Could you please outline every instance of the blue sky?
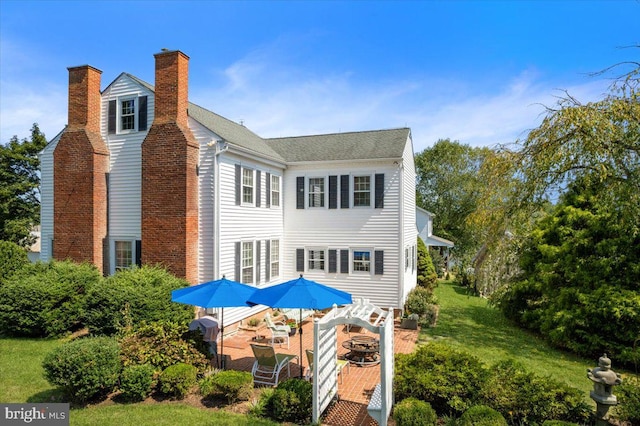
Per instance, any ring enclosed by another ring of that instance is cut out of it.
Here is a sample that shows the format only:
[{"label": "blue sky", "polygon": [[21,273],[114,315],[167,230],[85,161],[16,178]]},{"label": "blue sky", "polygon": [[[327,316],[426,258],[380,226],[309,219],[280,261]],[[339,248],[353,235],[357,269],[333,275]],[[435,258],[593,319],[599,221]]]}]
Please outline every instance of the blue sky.
[{"label": "blue sky", "polygon": [[411,127],[416,153],[434,144],[439,138],[449,138],[478,147],[512,142],[540,123],[544,105],[552,106],[564,89],[583,102],[600,99],[611,81],[587,75],[624,60],[638,60],[638,49],[623,47],[640,44],[640,1],[375,1],[325,2],[263,1],[234,2],[218,1],[28,1],[0,0],[0,142],[5,143],[14,135],[26,137],[35,121],[50,139],[67,123],[67,67],[88,64],[102,70],[103,89],[123,71],[154,84],[154,54],[165,48],[180,50],[190,56],[189,100],[246,126],[263,137],[287,136],[404,127]]}]

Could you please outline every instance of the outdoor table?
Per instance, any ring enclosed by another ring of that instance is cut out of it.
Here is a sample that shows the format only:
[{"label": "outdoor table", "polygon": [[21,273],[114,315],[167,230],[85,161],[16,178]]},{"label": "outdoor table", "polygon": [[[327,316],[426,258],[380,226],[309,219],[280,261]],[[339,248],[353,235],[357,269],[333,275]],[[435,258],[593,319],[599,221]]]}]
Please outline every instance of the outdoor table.
[{"label": "outdoor table", "polygon": [[350,351],[345,356],[345,358],[354,364],[361,366],[367,366],[376,365],[380,363],[379,346],[379,341],[373,337],[365,336],[357,336],[342,343],[342,346]]}]

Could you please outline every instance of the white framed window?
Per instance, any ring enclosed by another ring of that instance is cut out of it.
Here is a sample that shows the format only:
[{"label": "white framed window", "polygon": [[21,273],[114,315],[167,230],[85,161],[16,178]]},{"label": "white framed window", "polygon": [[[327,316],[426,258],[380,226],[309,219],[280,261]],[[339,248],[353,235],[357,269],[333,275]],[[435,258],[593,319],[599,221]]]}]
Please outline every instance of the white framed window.
[{"label": "white framed window", "polygon": [[325,254],[325,250],[311,249],[308,252],[308,270],[313,271],[325,271],[325,261],[326,257]]},{"label": "white framed window", "polygon": [[136,260],[137,256],[136,249],[136,239],[133,237],[115,237],[110,240],[109,256],[110,260],[110,273],[113,274],[118,271],[128,269],[136,265]]},{"label": "white framed window", "polygon": [[271,175],[270,189],[271,191],[271,206],[275,207],[279,207],[280,205],[280,176]]},{"label": "white framed window", "polygon": [[270,272],[271,278],[278,277],[280,274],[279,270],[280,262],[280,249],[279,240],[271,240],[270,245]]},{"label": "white framed window", "polygon": [[353,250],[352,255],[352,271],[355,273],[362,272],[371,273],[371,250]]},{"label": "white framed window", "polygon": [[308,183],[308,207],[324,207],[325,203],[325,178],[309,178]]},{"label": "white framed window", "polygon": [[242,168],[242,204],[253,204],[254,200],[254,172],[252,169]]},{"label": "white framed window", "polygon": [[136,98],[130,98],[128,99],[124,99],[120,101],[120,131],[126,132],[127,131],[135,131],[136,127]]},{"label": "white framed window", "polygon": [[254,284],[254,244],[251,240],[251,242],[242,242],[241,249],[241,267],[242,283],[247,284]]},{"label": "white framed window", "polygon": [[408,269],[409,265],[409,250],[408,246],[406,247],[405,248],[405,270]]},{"label": "white framed window", "polygon": [[354,176],[353,181],[354,182],[353,189],[353,203],[354,207],[362,206],[371,207],[371,176],[367,175],[365,176]]}]

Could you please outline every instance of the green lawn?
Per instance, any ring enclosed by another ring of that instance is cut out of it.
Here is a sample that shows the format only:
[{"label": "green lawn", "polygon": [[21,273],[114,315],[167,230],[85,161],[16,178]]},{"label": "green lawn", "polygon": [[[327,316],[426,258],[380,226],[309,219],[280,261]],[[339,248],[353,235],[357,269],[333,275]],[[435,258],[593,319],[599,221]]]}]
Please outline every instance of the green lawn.
[{"label": "green lawn", "polygon": [[[186,425],[196,424],[200,425],[247,426],[251,425],[266,426],[276,426],[278,423],[219,410],[205,410],[179,403],[141,404],[122,404],[98,406],[71,410],[70,425],[113,425],[121,426],[160,425],[172,426],[177,424]],[[54,339],[26,339],[0,338],[0,401],[17,403],[26,402],[63,402],[61,393],[49,384],[44,377],[41,365],[44,356],[55,347],[61,345],[63,341]]]},{"label": "green lawn", "polygon": [[[585,392],[585,396],[589,401],[588,392],[593,389],[592,383],[586,376],[587,368],[597,367],[597,359],[589,360],[552,348],[538,337],[513,325],[496,309],[489,306],[486,299],[468,295],[466,289],[455,285],[451,282],[441,282],[435,291],[440,305],[439,319],[435,328],[423,328],[420,334],[420,342],[440,339],[455,347],[471,352],[488,365],[498,361],[512,358],[520,362],[533,372],[543,376],[551,376]],[[616,370],[615,359],[612,366]]]}]

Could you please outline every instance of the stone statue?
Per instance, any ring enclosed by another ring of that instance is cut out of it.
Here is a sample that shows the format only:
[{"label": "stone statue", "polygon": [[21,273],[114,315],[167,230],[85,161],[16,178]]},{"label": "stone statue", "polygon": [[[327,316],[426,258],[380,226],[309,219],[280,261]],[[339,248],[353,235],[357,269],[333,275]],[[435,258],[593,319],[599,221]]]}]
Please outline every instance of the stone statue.
[{"label": "stone statue", "polygon": [[612,386],[619,385],[622,381],[620,375],[611,370],[611,361],[606,354],[599,358],[598,367],[591,369],[587,369],[587,377],[594,383],[594,390],[590,392],[590,396],[596,403],[597,407],[596,412],[597,420],[596,425],[603,424],[607,416],[607,412],[610,406],[618,404],[616,396],[612,394]]}]

